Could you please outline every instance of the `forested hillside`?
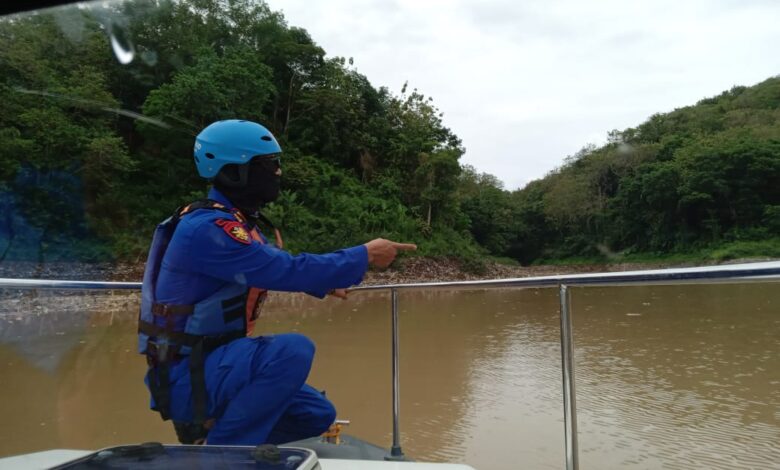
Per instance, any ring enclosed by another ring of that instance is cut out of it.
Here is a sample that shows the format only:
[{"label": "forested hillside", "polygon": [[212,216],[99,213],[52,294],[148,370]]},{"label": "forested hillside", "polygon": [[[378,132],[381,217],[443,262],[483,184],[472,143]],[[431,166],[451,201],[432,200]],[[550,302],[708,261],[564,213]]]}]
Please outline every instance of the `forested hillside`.
[{"label": "forested hillside", "polygon": [[488,254],[530,262],[541,259],[635,252],[665,253],[732,240],[770,240],[780,232],[780,79],[773,78],[752,88],[738,87],[694,106],[654,116],[636,128],[612,132],[607,146],[585,148],[556,171],[518,191],[504,191],[498,179],[458,163],[465,150],[429,97],[406,87],[397,93],[373,86],[347,59],[327,56],[305,30],[290,25],[262,2],[247,0],[199,0],[188,2],[138,2],[92,9],[74,9],[4,20],[0,29],[0,259],[142,259],[154,226],[177,206],[203,196],[208,184],[197,177],[192,160],[192,141],[199,130],[214,120],[238,117],[262,122],[273,131],[283,146],[283,195],[264,212],[282,228],[292,251],[325,251],[382,236],[420,244],[420,254],[476,259]]},{"label": "forested hillside", "polygon": [[[0,139],[0,189],[4,189],[5,247],[8,255],[87,256],[109,255],[135,258],[146,250],[153,227],[179,205],[203,196],[207,183],[197,177],[192,160],[193,136],[213,120],[237,117],[262,122],[278,137],[283,148],[283,196],[266,214],[283,228],[289,249],[319,251],[364,242],[377,235],[421,242],[423,254],[478,253],[468,234],[468,225],[454,197],[463,149],[459,140],[445,125],[431,99],[412,89],[395,94],[384,88],[377,89],[344,58],[329,58],[303,29],[292,27],[262,2],[200,0],[191,2],[152,2],[110,7],[119,11],[78,10],[21,18],[0,24]],[[133,47],[136,59],[124,66],[116,60]],[[29,224],[39,230],[30,237],[17,236]],[[75,241],[81,244],[76,253],[60,253]],[[109,44],[108,34],[120,50],[116,57]],[[125,22],[105,22],[109,12]],[[30,241],[34,237],[38,245],[19,250]]]},{"label": "forested hillside", "polygon": [[511,193],[497,190],[494,177],[466,178],[478,184],[463,185],[463,207],[470,220],[481,222],[471,227],[476,240],[492,251],[524,261],[578,257],[609,259],[632,253],[646,253],[658,256],[742,242],[734,256],[780,256],[780,141],[780,78],[772,78],[752,87],[737,86],[718,96],[666,114],[656,114],[637,127],[609,132],[609,142],[601,147],[588,146],[566,159],[565,164],[545,177]]}]

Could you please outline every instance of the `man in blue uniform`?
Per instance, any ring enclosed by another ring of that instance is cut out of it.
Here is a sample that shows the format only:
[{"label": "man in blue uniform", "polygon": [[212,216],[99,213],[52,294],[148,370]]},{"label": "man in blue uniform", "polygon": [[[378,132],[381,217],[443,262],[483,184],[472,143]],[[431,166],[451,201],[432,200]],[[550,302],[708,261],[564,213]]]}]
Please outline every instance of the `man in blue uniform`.
[{"label": "man in blue uniform", "polygon": [[286,334],[253,338],[249,336],[267,290],[306,292],[321,298],[328,294],[346,298],[346,288],[360,283],[370,263],[384,268],[392,262],[399,250],[415,250],[416,246],[380,239],[327,254],[302,254],[295,256],[281,250],[281,237],[275,229],[276,246],[269,243],[256,227],[260,206],[276,199],[279,191],[281,149],[269,130],[251,121],[229,120],[212,123],[196,137],[194,156],[199,174],[214,183],[207,200],[197,201],[181,209],[157,227],[145,270],[139,326],[139,351],[146,355],[150,367],[145,380],[152,394],[152,408],[160,412],[164,419],[173,419],[180,440],[185,443],[203,442],[207,436],[209,444],[256,445],[262,443],[282,443],[317,435],[325,431],[335,419],[335,408],[320,392],[305,384],[314,354],[314,343],[300,334]]}]

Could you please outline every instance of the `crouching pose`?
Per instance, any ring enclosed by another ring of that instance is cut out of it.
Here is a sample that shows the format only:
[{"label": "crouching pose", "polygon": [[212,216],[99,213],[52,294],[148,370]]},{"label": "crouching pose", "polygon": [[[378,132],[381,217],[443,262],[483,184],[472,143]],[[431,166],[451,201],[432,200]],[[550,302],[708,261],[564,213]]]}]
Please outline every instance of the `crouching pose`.
[{"label": "crouching pose", "polygon": [[249,337],[268,290],[305,292],[320,297],[330,294],[345,298],[346,288],[360,283],[370,263],[384,268],[392,262],[399,250],[414,250],[416,246],[380,239],[330,253],[292,255],[282,250],[281,236],[275,228],[272,243],[258,229],[258,220],[270,225],[257,210],[277,198],[279,192],[281,147],[266,128],[251,121],[231,120],[211,123],[195,139],[194,159],[199,174],[213,183],[207,198],[180,208],[156,228],[145,268],[139,324],[139,351],[146,355],[149,366],[145,381],[151,393],[151,406],[165,420],[172,419],[182,443],[250,445],[288,442],[324,433],[334,420],[336,409],[323,394],[306,384],[315,350],[314,344],[304,336],[297,334]]}]

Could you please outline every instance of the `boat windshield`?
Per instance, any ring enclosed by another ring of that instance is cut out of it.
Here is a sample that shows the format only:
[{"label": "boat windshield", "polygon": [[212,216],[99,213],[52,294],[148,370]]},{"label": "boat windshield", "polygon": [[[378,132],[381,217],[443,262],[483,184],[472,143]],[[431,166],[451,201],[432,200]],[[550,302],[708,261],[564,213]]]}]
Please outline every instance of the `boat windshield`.
[{"label": "boat windshield", "polygon": [[311,450],[288,448],[279,449],[275,448],[224,446],[163,446],[159,444],[151,443],[139,445],[115,447],[104,449],[56,468],[61,469],[133,469],[185,470],[195,468],[217,468],[271,470],[277,469],[294,470],[313,470],[318,468],[315,454]]},{"label": "boat windshield", "polygon": [[[780,0],[638,1],[524,0],[102,0],[7,2],[0,18],[0,376],[0,413],[10,424],[0,431],[0,458],[50,448],[91,449],[149,441],[176,442],[175,428],[152,412],[144,378],[153,365],[161,324],[139,322],[140,288],[153,235],[163,221],[218,209],[238,219],[208,225],[225,239],[214,245],[264,250],[315,269],[302,253],[352,253],[360,261],[363,288],[287,295],[250,290],[245,271],[198,272],[209,250],[179,252],[181,262],[195,265],[177,288],[193,301],[154,306],[165,315],[182,306],[173,331],[186,341],[184,317],[205,299],[221,305],[219,326],[243,324],[219,335],[221,342],[243,337],[257,318],[256,336],[294,332],[317,340],[317,362],[310,373],[359,436],[401,455],[399,378],[409,373],[404,404],[410,457],[510,470],[521,455],[534,468],[577,467],[579,434],[583,460],[594,468],[769,468],[779,460],[780,365],[777,279],[780,251]],[[151,456],[160,468],[212,466],[234,457],[265,469],[244,450],[169,448]],[[225,121],[262,127],[267,133],[244,148],[232,134],[216,152],[198,137],[212,124]],[[377,238],[417,244],[417,251],[400,254],[390,269],[367,268],[362,245]],[[85,456],[82,467],[125,465],[139,446]],[[288,450],[281,457],[285,468],[304,468],[308,453]],[[430,286],[431,281],[529,279],[534,281]],[[204,393],[198,393],[197,441],[205,434]],[[577,396],[581,397],[582,428],[577,429]],[[194,348],[174,343],[181,357]],[[575,388],[574,365],[583,373]]]}]

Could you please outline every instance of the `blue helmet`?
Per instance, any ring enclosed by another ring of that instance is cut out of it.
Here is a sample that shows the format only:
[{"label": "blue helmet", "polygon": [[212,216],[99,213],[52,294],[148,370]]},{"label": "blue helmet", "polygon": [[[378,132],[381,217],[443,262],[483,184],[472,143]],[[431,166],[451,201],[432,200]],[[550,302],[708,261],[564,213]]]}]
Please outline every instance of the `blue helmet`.
[{"label": "blue helmet", "polygon": [[200,132],[196,137],[194,149],[194,158],[197,169],[200,176],[210,179],[214,178],[223,166],[227,164],[246,164],[255,156],[281,153],[281,147],[268,129],[257,123],[244,120],[225,120],[212,123]]}]

